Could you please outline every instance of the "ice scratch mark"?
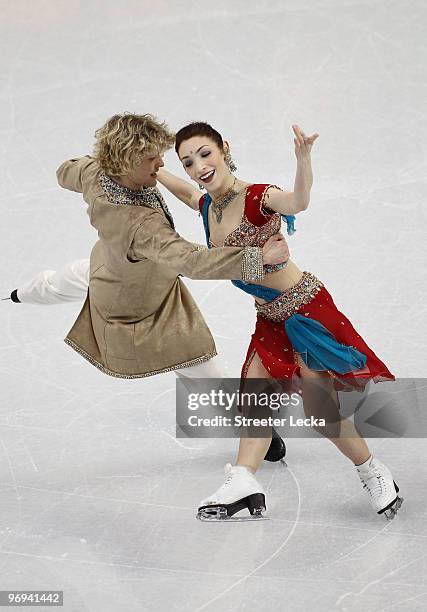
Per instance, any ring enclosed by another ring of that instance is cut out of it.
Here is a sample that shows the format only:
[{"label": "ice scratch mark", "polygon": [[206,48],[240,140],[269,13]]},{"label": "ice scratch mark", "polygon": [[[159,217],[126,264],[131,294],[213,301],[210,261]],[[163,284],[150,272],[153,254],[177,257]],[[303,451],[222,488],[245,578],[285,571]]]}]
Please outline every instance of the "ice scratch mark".
[{"label": "ice scratch mark", "polygon": [[38,472],[39,472],[39,470],[35,463],[31,454],[26,445],[23,443],[24,450],[25,450],[32,464],[35,471]]},{"label": "ice scratch mark", "polygon": [[179,446],[184,449],[187,450],[205,451],[209,446],[211,446],[212,442],[205,447],[201,448],[197,447],[193,447],[187,446],[180,441],[180,440],[169,433],[163,430],[160,432],[168,437]]},{"label": "ice scratch mark", "polygon": [[358,596],[362,594],[366,591],[372,586],[378,584],[388,577],[391,576],[398,571],[407,567],[413,563],[422,559],[427,555],[425,553],[419,557],[408,562],[383,575],[381,578],[374,580],[366,584],[361,591],[357,592],[351,591],[344,594],[337,600],[335,606],[339,606],[344,599],[349,596]]},{"label": "ice scratch mark", "polygon": [[22,509],[21,498],[18,489],[18,487],[13,467],[9,454],[3,440],[1,440],[1,442],[9,467],[10,472],[12,477],[12,483],[13,481],[12,487],[13,487],[15,491],[18,504],[19,512],[19,518],[21,521],[22,515]]},{"label": "ice scratch mark", "polygon": [[267,559],[257,566],[250,572],[232,584],[226,589],[197,609],[196,612],[198,612],[206,608],[211,604],[219,600],[227,593],[248,579],[265,566],[283,550],[293,535],[295,531],[299,521],[301,506],[301,492],[299,482],[291,469],[281,464],[278,469],[286,469],[286,473],[290,473],[296,484],[298,496],[298,504],[297,511],[293,526],[285,539],[280,545]]}]

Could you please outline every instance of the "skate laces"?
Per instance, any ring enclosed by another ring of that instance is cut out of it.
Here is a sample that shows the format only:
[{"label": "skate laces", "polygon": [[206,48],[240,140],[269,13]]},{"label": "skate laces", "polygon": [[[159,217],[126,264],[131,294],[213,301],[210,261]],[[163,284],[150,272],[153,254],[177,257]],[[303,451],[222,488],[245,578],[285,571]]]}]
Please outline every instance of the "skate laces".
[{"label": "skate laces", "polygon": [[224,471],[225,475],[229,474],[233,467],[233,466],[230,462],[226,463],[224,467]]},{"label": "skate laces", "polygon": [[[385,480],[378,467],[373,467],[373,465],[370,469],[369,475],[361,475],[359,472],[359,476],[363,484],[363,488],[367,488],[370,496],[374,498],[379,497],[386,491],[386,484]],[[371,481],[376,480],[375,481],[375,484]],[[372,482],[368,485],[368,481]]]},{"label": "skate laces", "polygon": [[222,494],[231,484],[233,480],[233,479],[236,475],[236,473],[227,473],[225,481],[220,487],[215,494],[215,496],[218,496]]},{"label": "skate laces", "polygon": [[226,476],[225,482],[223,484],[220,488],[220,490],[224,489],[230,485],[234,477],[239,474],[242,470],[233,470],[233,468],[238,467],[240,466],[234,466],[230,463],[227,463],[224,468],[224,472]]}]

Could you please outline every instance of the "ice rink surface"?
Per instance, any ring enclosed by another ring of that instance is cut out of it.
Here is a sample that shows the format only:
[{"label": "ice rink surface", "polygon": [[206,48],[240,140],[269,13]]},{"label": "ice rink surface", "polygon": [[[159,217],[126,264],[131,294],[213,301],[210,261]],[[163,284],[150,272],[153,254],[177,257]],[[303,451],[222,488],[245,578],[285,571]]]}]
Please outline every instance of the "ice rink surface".
[{"label": "ice rink surface", "polygon": [[[296,164],[291,124],[298,123],[307,134],[320,133],[312,152],[314,183],[309,209],[296,218],[297,233],[289,239],[292,259],[324,281],[338,306],[397,377],[426,376],[426,87],[425,83],[427,10],[422,1],[274,0],[162,0],[152,1],[3,0],[0,4],[0,75],[1,289],[3,298],[41,269],[56,269],[72,259],[87,257],[96,238],[80,196],[57,188],[54,171],[63,160],[91,152],[94,131],[114,112],[152,112],[176,130],[191,120],[209,120],[230,142],[240,179],[278,184],[292,190]],[[214,611],[423,611],[427,608],[426,445],[425,439],[370,439],[370,449],[391,468],[405,502],[396,520],[389,523],[372,512],[352,465],[326,440],[290,440],[288,446],[287,466],[264,463],[258,477],[267,490],[269,521],[237,524],[204,524],[194,519],[198,502],[221,485],[223,464],[235,460],[236,440],[175,440],[175,377],[172,373],[140,380],[117,380],[101,374],[62,342],[80,309],[80,304],[40,307],[1,302],[0,355],[1,397],[0,428],[0,589],[63,589],[65,612]],[[255,312],[250,298],[226,282],[188,282],[212,330],[230,375],[237,376],[254,326]],[[204,242],[200,218],[168,195],[179,233],[193,241]],[[172,151],[166,155],[167,167],[185,176]]]}]

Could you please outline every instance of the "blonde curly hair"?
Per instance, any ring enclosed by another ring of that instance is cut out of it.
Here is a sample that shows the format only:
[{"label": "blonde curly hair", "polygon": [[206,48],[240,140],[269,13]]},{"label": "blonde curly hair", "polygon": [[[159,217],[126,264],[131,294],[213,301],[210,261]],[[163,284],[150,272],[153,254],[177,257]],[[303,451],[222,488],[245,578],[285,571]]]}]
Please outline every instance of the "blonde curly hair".
[{"label": "blonde curly hair", "polygon": [[102,127],[95,132],[94,156],[98,161],[103,171],[107,174],[113,176],[123,176],[130,173],[141,160],[145,156],[152,154],[162,154],[174,144],[175,137],[164,122],[160,123],[153,115],[149,114],[140,115],[129,113],[113,115]]}]

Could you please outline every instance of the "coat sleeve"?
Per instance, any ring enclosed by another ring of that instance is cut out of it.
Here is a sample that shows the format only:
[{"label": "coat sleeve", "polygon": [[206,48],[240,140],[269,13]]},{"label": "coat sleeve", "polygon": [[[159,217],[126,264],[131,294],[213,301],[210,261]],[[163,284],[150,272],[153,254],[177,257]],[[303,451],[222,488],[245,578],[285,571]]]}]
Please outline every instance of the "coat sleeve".
[{"label": "coat sleeve", "polygon": [[148,259],[171,268],[177,273],[192,279],[210,280],[223,279],[231,279],[249,281],[261,281],[264,277],[262,249],[258,247],[224,247],[209,249],[204,246],[191,243],[185,240],[171,228],[162,211],[154,209],[147,216],[137,230],[129,250],[128,257],[130,261],[139,261],[143,259]]},{"label": "coat sleeve", "polygon": [[79,193],[83,193],[83,185],[85,173],[90,166],[96,162],[91,156],[86,156],[79,158],[71,159],[66,161],[57,169],[56,174],[58,182],[60,186],[69,190],[74,191]]}]

